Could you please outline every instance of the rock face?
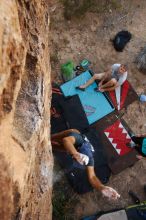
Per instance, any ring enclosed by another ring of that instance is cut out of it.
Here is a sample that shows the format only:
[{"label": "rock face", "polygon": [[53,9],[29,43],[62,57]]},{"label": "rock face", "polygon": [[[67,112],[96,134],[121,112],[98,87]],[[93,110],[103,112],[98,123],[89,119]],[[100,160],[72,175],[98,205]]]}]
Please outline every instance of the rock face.
[{"label": "rock face", "polygon": [[140,52],[136,58],[136,61],[135,61],[137,65],[137,68],[142,72],[145,74],[146,74],[146,45]]},{"label": "rock face", "polygon": [[48,3],[44,0],[39,1],[35,0],[30,1],[26,0],[2,0],[0,3],[0,162],[0,185],[1,189],[0,200],[0,219],[6,220],[13,219],[33,219],[50,220],[52,215],[51,204],[52,182],[52,170],[53,164],[51,147],[49,139],[50,127],[49,123],[50,115],[49,110],[51,97],[49,51],[48,45],[49,37],[49,26]]}]

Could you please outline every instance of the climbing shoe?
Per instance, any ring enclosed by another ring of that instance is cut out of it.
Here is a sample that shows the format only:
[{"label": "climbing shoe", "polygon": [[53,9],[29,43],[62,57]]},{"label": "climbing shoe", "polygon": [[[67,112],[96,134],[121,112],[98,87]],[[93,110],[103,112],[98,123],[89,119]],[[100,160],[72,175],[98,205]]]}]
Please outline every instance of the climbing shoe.
[{"label": "climbing shoe", "polygon": [[78,86],[76,87],[75,88],[82,91],[85,91],[85,88],[82,88]]}]

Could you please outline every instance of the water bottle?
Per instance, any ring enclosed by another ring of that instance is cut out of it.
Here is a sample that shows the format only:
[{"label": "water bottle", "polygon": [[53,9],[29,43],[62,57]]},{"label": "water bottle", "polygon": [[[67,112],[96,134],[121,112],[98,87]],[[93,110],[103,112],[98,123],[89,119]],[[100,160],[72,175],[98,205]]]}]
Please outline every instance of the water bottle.
[{"label": "water bottle", "polygon": [[146,95],[142,94],[140,96],[140,101],[142,102],[146,102]]}]

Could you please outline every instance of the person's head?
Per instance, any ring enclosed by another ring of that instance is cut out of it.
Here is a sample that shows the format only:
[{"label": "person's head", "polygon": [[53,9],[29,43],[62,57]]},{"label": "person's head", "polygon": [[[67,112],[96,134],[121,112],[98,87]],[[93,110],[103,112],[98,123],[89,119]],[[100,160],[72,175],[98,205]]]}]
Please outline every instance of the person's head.
[{"label": "person's head", "polygon": [[127,72],[128,68],[127,65],[123,64],[121,64],[118,71],[119,71],[120,74],[122,74],[126,72]]}]

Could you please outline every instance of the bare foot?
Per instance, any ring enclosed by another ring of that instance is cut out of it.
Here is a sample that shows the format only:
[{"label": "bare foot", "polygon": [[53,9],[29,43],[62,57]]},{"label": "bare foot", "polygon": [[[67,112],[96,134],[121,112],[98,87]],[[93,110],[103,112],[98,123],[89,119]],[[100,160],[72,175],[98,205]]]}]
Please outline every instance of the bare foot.
[{"label": "bare foot", "polygon": [[79,88],[81,88],[85,89],[86,87],[84,85],[80,85]]},{"label": "bare foot", "polygon": [[85,91],[85,87],[81,85],[82,86],[76,86],[75,88],[82,91]]}]

